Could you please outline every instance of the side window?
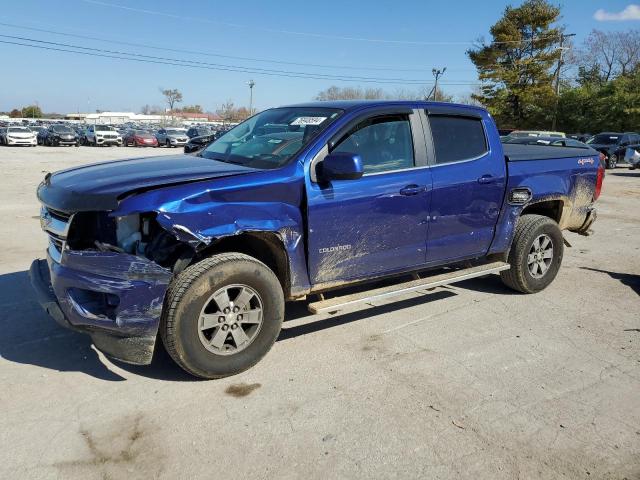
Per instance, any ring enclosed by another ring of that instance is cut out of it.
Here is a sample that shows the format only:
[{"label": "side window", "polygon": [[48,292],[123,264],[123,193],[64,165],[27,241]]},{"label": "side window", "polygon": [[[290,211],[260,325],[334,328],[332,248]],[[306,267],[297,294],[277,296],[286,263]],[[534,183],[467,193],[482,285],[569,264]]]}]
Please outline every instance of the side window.
[{"label": "side window", "polygon": [[344,136],[332,152],[360,154],[363,162],[364,174],[375,173],[410,168],[414,166],[414,154],[411,127],[408,115],[387,115],[378,117],[372,117],[358,124]]},{"label": "side window", "polygon": [[487,152],[488,148],[484,130],[481,120],[476,118],[455,116],[439,115],[429,115],[429,119],[436,156],[436,163],[439,164],[464,161],[478,157]]}]

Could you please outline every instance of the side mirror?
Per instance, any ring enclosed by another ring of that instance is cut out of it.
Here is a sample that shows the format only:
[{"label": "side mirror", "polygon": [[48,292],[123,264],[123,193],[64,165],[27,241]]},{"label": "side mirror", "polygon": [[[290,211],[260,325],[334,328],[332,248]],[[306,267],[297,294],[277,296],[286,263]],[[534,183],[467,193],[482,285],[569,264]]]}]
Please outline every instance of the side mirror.
[{"label": "side mirror", "polygon": [[343,153],[337,152],[327,155],[318,165],[318,177],[324,181],[337,180],[350,180],[362,178],[364,172],[362,162],[360,155],[351,153]]}]

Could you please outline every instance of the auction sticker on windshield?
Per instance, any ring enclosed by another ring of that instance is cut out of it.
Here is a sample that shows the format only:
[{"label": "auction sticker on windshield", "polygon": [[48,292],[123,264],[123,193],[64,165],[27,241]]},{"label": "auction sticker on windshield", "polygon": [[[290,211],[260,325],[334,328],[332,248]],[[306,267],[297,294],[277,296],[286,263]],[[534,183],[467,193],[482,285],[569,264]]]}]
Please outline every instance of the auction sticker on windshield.
[{"label": "auction sticker on windshield", "polygon": [[328,117],[300,117],[296,119],[289,125],[319,125]]}]

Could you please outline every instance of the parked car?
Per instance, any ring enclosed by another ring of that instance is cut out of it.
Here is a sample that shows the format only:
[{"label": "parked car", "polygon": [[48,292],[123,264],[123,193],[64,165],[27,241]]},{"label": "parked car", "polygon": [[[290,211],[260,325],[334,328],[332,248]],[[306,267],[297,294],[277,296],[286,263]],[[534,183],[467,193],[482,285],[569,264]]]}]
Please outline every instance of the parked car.
[{"label": "parked car", "polygon": [[26,127],[20,126],[10,126],[3,128],[0,134],[0,144],[7,146],[37,146],[37,135],[32,131]]},{"label": "parked car", "polygon": [[186,131],[186,135],[190,138],[189,139],[201,136],[205,136],[210,135],[215,132],[211,129],[212,128],[201,126],[192,126]]},{"label": "parked car", "polygon": [[568,134],[567,137],[575,139],[581,142],[585,143],[594,135],[587,133],[576,133],[572,134]]},{"label": "parked car", "polygon": [[39,125],[31,125],[27,128],[36,134],[36,138],[41,131],[46,130],[46,127]]},{"label": "parked car", "polygon": [[[605,172],[596,155],[581,148],[501,144],[495,123],[486,110],[472,106],[423,102],[317,102],[262,111],[214,141],[199,154],[123,160],[47,174],[36,192],[42,205],[41,224],[49,237],[48,260],[35,260],[29,273],[40,303],[62,325],[91,334],[96,347],[112,357],[138,364],[149,364],[159,337],[174,360],[189,373],[208,379],[237,374],[256,364],[270,350],[281,330],[286,302],[331,290],[334,296],[309,303],[312,313],[337,311],[380,299],[499,272],[506,286],[522,293],[535,293],[549,286],[562,266],[565,230],[590,235]],[[384,278],[399,278],[415,272],[414,280],[346,295],[339,289]],[[446,265],[445,272],[419,279],[418,273]]]},{"label": "parked car", "polygon": [[640,145],[635,145],[627,147],[625,154],[624,161],[629,164],[629,169],[634,170],[640,167]]},{"label": "parked car", "polygon": [[71,146],[73,145],[78,147],[80,143],[79,137],[73,129],[67,125],[61,124],[52,124],[44,131],[39,133],[40,143],[47,146],[65,146],[63,145]]},{"label": "parked car", "polygon": [[124,146],[143,146],[156,147],[158,146],[158,142],[155,136],[151,133],[147,131],[138,129],[134,129],[127,131],[123,139]]},{"label": "parked car", "polygon": [[122,137],[114,127],[106,125],[89,125],[86,130],[86,141],[87,145],[96,146],[109,146],[113,145],[122,147],[123,141]]},{"label": "parked car", "polygon": [[501,140],[503,144],[513,144],[536,145],[550,146],[571,147],[592,150],[594,154],[598,153],[587,144],[571,138],[546,137],[540,136],[538,137],[525,137],[505,138]]},{"label": "parked car", "polygon": [[606,169],[614,169],[620,161],[624,161],[626,148],[631,145],[640,144],[640,134],[633,132],[604,132],[596,135],[587,141],[591,147],[601,152],[606,156]]},{"label": "parked car", "polygon": [[515,130],[508,134],[509,137],[551,137],[562,138],[566,137],[565,133],[561,132],[547,131],[523,130]]},{"label": "parked car", "polygon": [[201,150],[215,140],[219,136],[215,133],[209,133],[211,134],[191,138],[184,146],[184,154],[193,153]]},{"label": "parked car", "polygon": [[156,136],[159,145],[164,145],[167,147],[173,147],[184,146],[187,142],[189,138],[187,137],[185,129],[175,128],[162,128],[157,131]]}]

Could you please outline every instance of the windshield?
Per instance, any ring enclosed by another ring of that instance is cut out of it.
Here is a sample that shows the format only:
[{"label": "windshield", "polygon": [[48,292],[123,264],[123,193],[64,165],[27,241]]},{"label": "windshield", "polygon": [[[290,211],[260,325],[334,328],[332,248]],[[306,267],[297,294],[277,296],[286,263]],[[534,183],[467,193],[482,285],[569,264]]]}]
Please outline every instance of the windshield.
[{"label": "windshield", "polygon": [[342,110],[329,108],[299,107],[290,107],[267,110],[254,116],[230,130],[207,147],[200,155],[204,157],[260,169],[274,169],[284,165],[316,136],[319,132],[323,130],[341,114]]},{"label": "windshield", "polygon": [[166,133],[169,135],[185,135],[186,131],[185,130],[177,129],[166,129]]},{"label": "windshield", "polygon": [[71,133],[71,128],[67,126],[63,125],[56,125],[51,127],[54,132],[63,133]]},{"label": "windshield", "polygon": [[9,133],[32,133],[30,130],[24,127],[9,127],[8,130]]},{"label": "windshield", "polygon": [[116,131],[113,127],[109,126],[101,125],[96,125],[95,127],[95,131]]},{"label": "windshield", "polygon": [[620,138],[620,135],[602,134],[598,134],[591,138],[585,143],[592,144],[609,145],[613,144],[617,144]]}]

